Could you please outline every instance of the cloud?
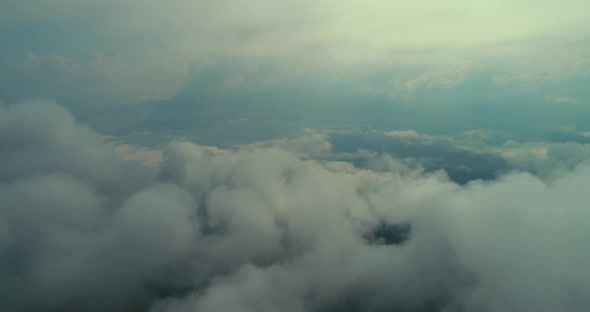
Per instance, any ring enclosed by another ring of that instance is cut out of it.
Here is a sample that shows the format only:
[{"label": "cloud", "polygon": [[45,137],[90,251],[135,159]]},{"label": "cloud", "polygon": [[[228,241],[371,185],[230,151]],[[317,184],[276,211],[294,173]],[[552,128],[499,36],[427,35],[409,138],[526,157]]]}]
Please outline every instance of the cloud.
[{"label": "cloud", "polygon": [[544,99],[548,102],[559,103],[572,104],[579,103],[580,101],[574,98],[569,97],[565,96],[548,96]]},{"label": "cloud", "polygon": [[[590,81],[589,1],[501,0],[492,2],[416,0],[412,3],[376,1],[251,0],[247,2],[199,0],[103,0],[4,0],[0,6],[0,102],[16,104],[0,105],[0,311],[367,311],[449,312],[470,311],[588,311],[590,293],[588,212],[590,169],[588,86]],[[20,101],[31,98],[52,98],[74,112],[47,100]],[[73,116],[100,131],[101,136]]]},{"label": "cloud", "polygon": [[509,141],[498,149],[500,155],[517,168],[531,172],[544,179],[553,179],[561,175],[586,162],[590,155],[590,145],[573,142],[557,143],[521,143]]},{"label": "cloud", "polygon": [[332,146],[330,142],[328,133],[315,130],[316,129],[306,128],[303,135],[299,137],[288,139],[288,138],[265,141],[261,141],[250,144],[246,144],[238,146],[240,150],[252,150],[277,146],[281,148],[292,152],[303,158],[313,159],[328,154],[332,151]]},{"label": "cloud", "polygon": [[418,136],[418,133],[414,130],[410,130],[412,129],[408,130],[395,130],[387,131],[383,133],[385,136],[396,137],[414,137]]},{"label": "cloud", "polygon": [[119,144],[115,143],[110,143],[108,144],[122,159],[129,160],[134,160],[138,161],[144,165],[149,166],[156,166],[160,163],[162,155],[162,151],[158,150],[149,149],[144,147],[123,143]]},{"label": "cloud", "polygon": [[134,183],[126,183],[127,179],[145,180],[149,183],[149,174],[140,166],[120,160],[113,152],[102,147],[100,137],[87,127],[83,125],[75,123],[73,117],[65,109],[50,102],[25,102],[17,105],[4,106],[0,108],[0,139],[3,147],[2,156],[1,181],[7,181],[36,176],[41,174],[64,173],[82,180],[91,180],[102,189],[108,189],[119,188],[128,192],[139,186]]},{"label": "cloud", "polygon": [[89,129],[75,122],[66,110],[54,104],[29,102],[7,106],[0,109],[0,173],[0,288],[7,297],[0,302],[1,310],[18,311],[59,310],[104,311],[299,311],[391,311],[586,311],[590,303],[587,263],[590,259],[587,203],[590,198],[584,187],[590,177],[590,166],[580,164],[548,183],[529,173],[510,173],[492,181],[475,181],[460,187],[441,172],[423,173],[392,166],[396,171],[374,171],[298,158],[296,154],[276,147],[262,147],[239,151],[221,150],[178,140],[167,147],[155,178],[150,168],[122,160]]},{"label": "cloud", "polygon": [[100,105],[104,106],[130,104],[167,98],[173,95],[180,86],[185,83],[185,77],[186,69],[170,63],[165,60],[151,66],[142,61],[126,59],[117,52],[104,52],[88,49],[84,55],[78,56],[72,56],[54,53],[47,55],[30,52],[21,52],[12,58],[0,58],[0,66],[3,70],[0,74],[0,99],[7,102],[40,97],[58,99],[61,103],[65,103],[70,107],[76,108]]},{"label": "cloud", "polygon": [[[589,4],[578,0],[569,0],[556,7],[551,1],[507,0],[484,3],[456,0],[444,4],[430,0],[415,1],[410,4],[394,2],[368,1],[362,5],[337,1],[284,1],[279,4],[269,0],[257,0],[238,5],[226,1],[188,0],[172,0],[161,6],[158,1],[79,1],[73,4],[69,1],[57,0],[50,4],[38,0],[26,1],[6,0],[0,15],[1,27],[7,43],[7,61],[17,54],[29,51],[42,56],[56,54],[64,58],[76,59],[85,52],[95,50],[116,51],[124,61],[118,65],[126,68],[110,78],[139,78],[135,81],[124,79],[125,84],[113,84],[112,88],[130,88],[126,100],[144,97],[157,98],[170,94],[182,79],[170,74],[190,64],[204,65],[230,59],[242,64],[259,64],[287,68],[290,75],[304,74],[338,79],[349,77],[364,82],[354,87],[380,94],[389,94],[392,87],[414,90],[419,86],[451,87],[468,78],[465,74],[492,67],[495,82],[554,80],[588,73],[588,62],[585,57],[589,51],[586,32],[588,22],[585,15]],[[386,80],[366,85],[367,79],[376,72],[388,74]],[[56,40],[50,40],[46,33],[51,33]],[[279,74],[271,79],[281,79]]]}]

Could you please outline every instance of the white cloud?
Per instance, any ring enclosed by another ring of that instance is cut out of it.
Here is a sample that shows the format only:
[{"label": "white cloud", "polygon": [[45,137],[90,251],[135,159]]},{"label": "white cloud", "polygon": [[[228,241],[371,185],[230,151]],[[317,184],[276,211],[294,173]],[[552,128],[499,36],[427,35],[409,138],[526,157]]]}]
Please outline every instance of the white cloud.
[{"label": "white cloud", "polygon": [[120,144],[114,143],[106,144],[115,151],[122,159],[129,160],[134,160],[139,162],[143,164],[143,165],[156,167],[160,163],[162,156],[162,151],[155,149],[151,149],[131,144],[122,143]]},{"label": "white cloud", "polygon": [[[86,310],[217,311],[262,311],[352,310],[368,311],[402,309],[406,311],[586,311],[590,303],[587,264],[590,260],[587,202],[590,195],[584,188],[590,178],[590,166],[581,164],[547,183],[529,173],[512,173],[488,182],[479,181],[460,186],[448,180],[444,173],[403,172],[398,162],[388,168],[393,171],[354,170],[341,164],[306,161],[289,152],[276,147],[234,151],[203,147],[186,142],[173,142],[164,152],[157,179],[150,179],[149,169],[118,159],[93,132],[73,121],[66,111],[54,105],[29,103],[0,109],[0,143],[5,147],[0,155],[0,224],[7,225],[0,233],[0,287],[11,296],[0,304],[1,309],[22,311],[76,309]],[[366,239],[382,225],[410,224],[410,238],[400,245],[374,244]]]},{"label": "white cloud", "polygon": [[571,103],[569,104],[579,103],[579,100],[576,99],[571,97],[563,96],[549,96],[545,97],[546,102],[563,103]]},{"label": "white cloud", "polygon": [[414,130],[410,130],[412,129],[408,130],[393,130],[384,132],[385,137],[386,136],[395,137],[417,137],[418,135],[418,133]]}]

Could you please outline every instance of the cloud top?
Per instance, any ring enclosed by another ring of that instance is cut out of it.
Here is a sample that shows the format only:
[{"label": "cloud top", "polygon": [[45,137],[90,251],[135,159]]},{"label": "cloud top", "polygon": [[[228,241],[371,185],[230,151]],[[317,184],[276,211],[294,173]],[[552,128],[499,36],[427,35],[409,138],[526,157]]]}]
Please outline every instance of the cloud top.
[{"label": "cloud top", "polygon": [[[590,168],[582,164],[548,184],[528,173],[511,173],[489,182],[477,181],[460,186],[450,181],[443,172],[413,174],[409,172],[357,170],[324,161],[305,160],[274,146],[237,151],[208,148],[185,142],[173,142],[164,152],[156,177],[148,168],[118,158],[92,131],[74,121],[65,110],[54,104],[25,103],[1,108],[0,115],[1,169],[0,196],[0,289],[10,296],[0,302],[2,309],[17,311],[58,310],[171,311],[391,311],[585,311],[590,304],[588,230],[584,220],[590,217],[586,205],[590,198],[584,188],[590,178]],[[402,244],[372,243],[366,237],[385,236],[406,225],[410,227]]]}]

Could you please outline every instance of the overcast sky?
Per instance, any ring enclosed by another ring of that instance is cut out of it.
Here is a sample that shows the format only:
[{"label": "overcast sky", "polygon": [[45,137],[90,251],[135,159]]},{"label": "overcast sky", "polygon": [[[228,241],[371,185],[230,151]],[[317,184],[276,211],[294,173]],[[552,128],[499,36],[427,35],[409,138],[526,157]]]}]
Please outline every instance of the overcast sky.
[{"label": "overcast sky", "polygon": [[[474,128],[482,122],[485,128],[503,128],[502,118],[533,112],[537,120],[530,120],[532,128],[539,119],[583,128],[584,123],[572,117],[586,111],[589,99],[590,43],[587,36],[589,3],[583,0],[551,1],[411,1],[272,1],[268,0],[238,1],[173,0],[169,1],[67,1],[3,0],[0,17],[2,101],[8,102],[41,97],[54,99],[62,104],[88,114],[107,107],[159,101],[168,115],[206,114],[217,110],[216,118],[266,116],[273,119],[284,119],[293,114],[299,120],[319,120],[327,114],[333,116],[332,122],[368,123],[363,119],[398,118],[377,123],[379,127],[400,128],[424,127],[424,118],[439,126],[438,118],[449,118],[449,123],[441,119],[441,131],[451,123],[459,129]],[[379,114],[363,113],[357,121],[358,111],[377,110]],[[509,120],[505,126],[510,128],[514,122]]]},{"label": "overcast sky", "polygon": [[587,227],[590,177],[590,0],[407,1],[259,0],[1,0],[0,15],[0,310],[20,312],[49,311],[183,312],[188,311],[274,311],[541,312],[590,310],[590,232]]}]

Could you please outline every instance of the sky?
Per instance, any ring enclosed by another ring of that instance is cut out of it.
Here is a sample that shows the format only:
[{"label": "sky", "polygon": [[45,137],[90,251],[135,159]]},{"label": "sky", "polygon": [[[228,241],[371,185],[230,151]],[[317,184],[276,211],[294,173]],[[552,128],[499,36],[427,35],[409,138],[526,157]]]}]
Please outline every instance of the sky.
[{"label": "sky", "polygon": [[211,0],[3,0],[0,4],[0,286],[0,311],[158,311],[406,311],[410,312],[589,311],[590,295],[588,232],[590,162],[590,2],[582,0],[413,1]]}]

